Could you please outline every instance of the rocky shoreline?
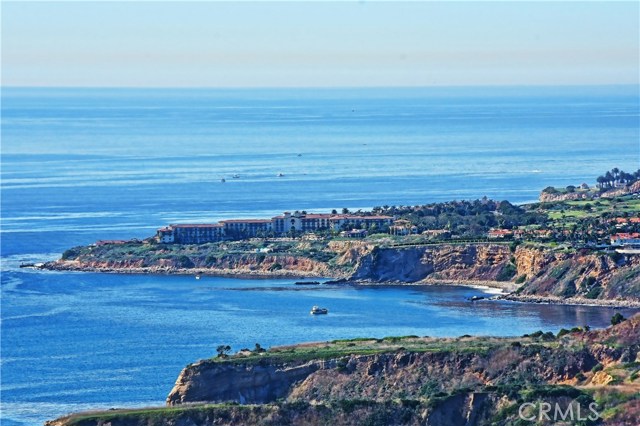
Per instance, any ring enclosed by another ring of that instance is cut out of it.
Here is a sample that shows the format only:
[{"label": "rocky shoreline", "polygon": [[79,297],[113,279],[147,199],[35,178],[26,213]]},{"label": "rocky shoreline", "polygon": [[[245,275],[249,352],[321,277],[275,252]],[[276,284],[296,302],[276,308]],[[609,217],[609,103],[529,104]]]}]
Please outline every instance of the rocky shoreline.
[{"label": "rocky shoreline", "polygon": [[591,299],[579,297],[565,298],[551,296],[521,295],[511,293],[498,296],[498,299],[524,303],[551,304],[557,304],[571,306],[595,306],[619,308],[640,308],[640,302],[631,300],[599,299]]},{"label": "rocky shoreline", "polygon": [[347,276],[337,275],[331,276],[327,274],[322,274],[312,271],[286,270],[268,271],[262,270],[240,269],[185,268],[180,268],[164,266],[134,267],[99,267],[82,265],[77,262],[54,261],[45,263],[36,269],[41,269],[53,271],[78,272],[107,273],[111,274],[172,275],[193,275],[238,278],[258,279],[279,278],[322,278],[339,279]]},{"label": "rocky shoreline", "polygon": [[348,274],[337,274],[333,275],[316,273],[312,271],[285,270],[271,271],[243,269],[180,268],[155,266],[149,267],[127,267],[123,268],[86,266],[73,261],[54,261],[41,264],[36,268],[54,271],[104,273],[112,274],[169,275],[192,275],[246,279],[297,279],[312,278],[329,279],[326,284],[360,286],[462,286],[484,290],[495,289],[500,291],[489,299],[505,300],[513,302],[545,304],[557,304],[571,306],[595,306],[621,308],[640,308],[640,301],[613,299],[590,299],[582,297],[576,297],[564,298],[556,296],[545,296],[514,293],[522,286],[509,281],[481,280],[448,280],[428,278],[413,282],[407,282],[395,280],[377,281],[357,279],[350,279]]}]

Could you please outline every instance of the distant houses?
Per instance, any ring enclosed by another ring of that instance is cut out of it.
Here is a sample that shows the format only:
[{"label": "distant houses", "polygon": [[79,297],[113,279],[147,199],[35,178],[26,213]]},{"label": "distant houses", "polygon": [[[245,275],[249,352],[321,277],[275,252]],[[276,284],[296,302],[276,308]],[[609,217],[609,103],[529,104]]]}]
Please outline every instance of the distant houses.
[{"label": "distant houses", "polygon": [[610,242],[612,246],[640,246],[640,233],[618,233],[610,236]]},{"label": "distant houses", "polygon": [[408,220],[400,219],[402,220],[397,220],[393,222],[393,225],[389,227],[389,232],[391,235],[402,236],[413,234],[417,234],[419,229],[415,226]]},{"label": "distant houses", "polygon": [[502,239],[513,236],[513,232],[512,230],[504,229],[495,229],[493,228],[489,230],[487,235],[489,239]]},{"label": "distant houses", "polygon": [[[309,214],[302,212],[284,212],[283,215],[277,216],[270,219],[231,219],[212,224],[172,224],[158,229],[156,237],[159,242],[164,243],[196,244],[271,235],[276,236],[285,236],[295,232],[304,234],[322,230],[338,231],[351,229],[349,237],[353,238],[357,235],[366,235],[366,229],[386,229],[393,221],[393,217],[380,215],[324,214]],[[365,230],[364,234],[359,230]]]}]

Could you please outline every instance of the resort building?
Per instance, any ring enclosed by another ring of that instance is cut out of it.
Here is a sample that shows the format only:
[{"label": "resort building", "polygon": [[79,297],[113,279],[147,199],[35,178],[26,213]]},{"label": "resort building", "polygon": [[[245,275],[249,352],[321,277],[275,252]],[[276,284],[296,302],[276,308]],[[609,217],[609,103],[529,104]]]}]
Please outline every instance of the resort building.
[{"label": "resort building", "polygon": [[220,222],[224,227],[224,236],[231,238],[249,238],[259,236],[267,236],[272,230],[272,221],[267,219],[235,219],[231,220],[225,220]]},{"label": "resort building", "polygon": [[393,217],[380,215],[374,216],[362,216],[343,214],[331,216],[330,221],[332,229],[336,231],[349,228],[358,228],[367,229],[376,228],[381,231],[387,230],[385,228],[393,223]]},{"label": "resort building", "polygon": [[158,229],[156,237],[160,243],[198,244],[218,241],[257,237],[278,236],[285,236],[294,233],[308,234],[316,231],[327,230],[337,231],[353,229],[375,229],[384,230],[394,221],[392,216],[363,216],[344,214],[308,214],[304,212],[284,212],[283,215],[277,216],[270,219],[236,219],[224,220],[214,224],[174,224]]},{"label": "resort building", "polygon": [[219,241],[223,239],[225,234],[223,224],[174,224],[161,228],[157,230],[157,237],[159,242],[164,243],[197,244]]}]

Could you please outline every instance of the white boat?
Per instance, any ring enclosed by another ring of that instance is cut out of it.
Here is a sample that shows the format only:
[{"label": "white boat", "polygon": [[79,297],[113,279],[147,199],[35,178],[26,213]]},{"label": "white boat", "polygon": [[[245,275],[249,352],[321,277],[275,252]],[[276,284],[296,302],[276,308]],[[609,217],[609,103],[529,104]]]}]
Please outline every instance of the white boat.
[{"label": "white boat", "polygon": [[327,314],[328,314],[328,309],[324,308],[321,308],[317,306],[313,306],[310,312],[310,314],[314,315]]},{"label": "white boat", "polygon": [[200,274],[196,274],[195,277],[196,280],[198,280],[202,277],[201,276]]}]

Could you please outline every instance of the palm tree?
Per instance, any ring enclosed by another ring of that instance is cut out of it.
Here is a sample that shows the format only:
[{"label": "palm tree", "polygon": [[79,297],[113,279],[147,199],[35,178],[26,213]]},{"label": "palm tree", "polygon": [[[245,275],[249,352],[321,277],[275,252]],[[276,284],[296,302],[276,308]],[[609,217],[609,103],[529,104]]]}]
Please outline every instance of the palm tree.
[{"label": "palm tree", "polygon": [[608,187],[612,187],[613,185],[614,178],[611,172],[608,171],[607,173],[606,171],[605,178],[608,185]]},{"label": "palm tree", "polygon": [[617,167],[616,167],[611,170],[611,171],[614,177],[617,177],[620,171]]}]

